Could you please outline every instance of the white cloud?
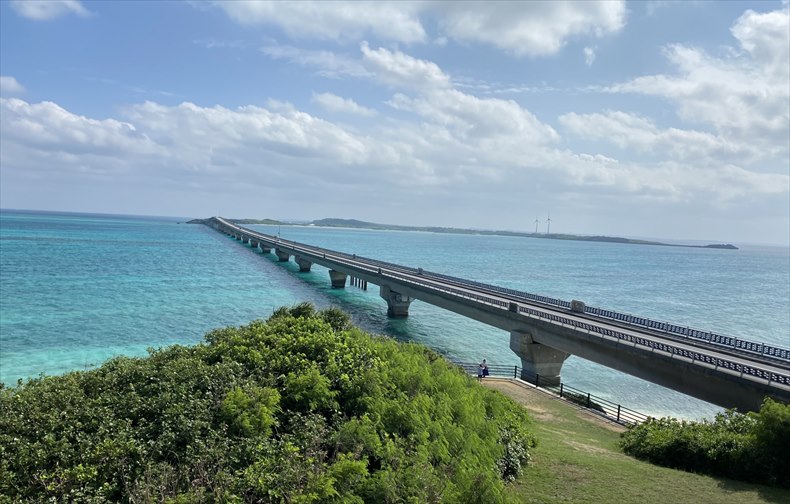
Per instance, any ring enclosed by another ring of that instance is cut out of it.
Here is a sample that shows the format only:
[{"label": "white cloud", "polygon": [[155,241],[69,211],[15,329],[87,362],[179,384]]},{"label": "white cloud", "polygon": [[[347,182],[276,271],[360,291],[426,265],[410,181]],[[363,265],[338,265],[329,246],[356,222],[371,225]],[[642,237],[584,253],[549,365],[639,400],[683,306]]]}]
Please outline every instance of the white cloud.
[{"label": "white cloud", "polygon": [[767,73],[778,78],[788,79],[790,75],[790,10],[786,9],[765,13],[757,13],[748,9],[736,22],[730,31],[739,42],[742,48],[749,53],[753,60],[763,65]]},{"label": "white cloud", "polygon": [[436,2],[440,10],[439,23],[444,33],[460,42],[475,42],[489,44],[519,56],[545,56],[557,53],[570,37],[583,35],[599,37],[619,31],[625,24],[626,12],[625,1],[588,1],[582,2],[548,1],[513,2],[489,1],[485,2]]},{"label": "white cloud", "polygon": [[690,123],[711,126],[730,142],[758,146],[769,156],[786,157],[789,149],[790,125],[790,17],[785,9],[762,14],[748,11],[737,20],[731,31],[739,44],[739,49],[722,58],[712,56],[698,49],[677,44],[666,47],[663,52],[678,72],[674,75],[663,74],[643,76],[608,88],[610,92],[646,94],[666,98],[677,105],[680,117]]},{"label": "white cloud", "polygon": [[612,144],[624,150],[632,150],[642,154],[649,153],[681,161],[690,161],[714,166],[737,161],[748,164],[764,158],[764,152],[749,145],[741,145],[729,142],[724,138],[705,132],[672,128],[659,129],[650,119],[633,114],[619,111],[608,111],[604,113],[583,114],[569,113],[559,117],[560,123],[572,133],[587,140]]},{"label": "white cloud", "polygon": [[313,67],[318,69],[318,74],[326,77],[335,78],[343,76],[366,77],[370,76],[370,72],[364,68],[360,61],[345,55],[323,50],[306,50],[284,45],[271,45],[261,48],[262,52],[273,59],[285,59],[304,67]]},{"label": "white cloud", "polygon": [[377,114],[375,110],[362,106],[351,99],[341,97],[331,93],[322,93],[318,94],[314,93],[312,97],[312,101],[328,111],[338,113],[345,113],[367,117],[371,117]]},{"label": "white cloud", "polygon": [[213,3],[234,20],[244,25],[272,25],[281,27],[289,36],[297,38],[309,37],[327,40],[346,41],[358,41],[370,34],[388,40],[407,43],[425,41],[426,37],[425,31],[416,14],[419,4],[414,3],[384,2],[312,2],[308,1],[292,2],[283,2],[219,1]]},{"label": "white cloud", "polygon": [[16,95],[24,93],[25,89],[14,77],[10,76],[0,76],[0,94],[5,95]]},{"label": "white cloud", "polygon": [[596,47],[584,47],[583,51],[585,58],[585,64],[590,68],[594,62],[596,58]]},{"label": "white cloud", "polygon": [[385,48],[371,49],[366,41],[361,46],[363,64],[371,73],[379,81],[397,88],[405,87],[418,89],[431,88],[446,88],[450,86],[450,78],[435,63],[415,58],[399,51],[391,51]]},{"label": "white cloud", "polygon": [[151,153],[155,146],[130,123],[113,119],[98,120],[76,115],[51,102],[43,102],[36,104],[30,104],[20,99],[0,99],[0,110],[2,110],[3,140],[24,145],[32,149],[74,155],[88,154],[92,156],[114,156],[124,152],[133,152],[137,154]]},{"label": "white cloud", "polygon": [[21,16],[29,19],[38,20],[51,20],[69,14],[75,14],[82,17],[88,17],[91,13],[77,0],[12,0],[10,5],[14,11]]},{"label": "white cloud", "polygon": [[491,149],[486,157],[495,157],[501,155],[517,157],[535,145],[552,143],[559,139],[559,135],[549,126],[539,121],[532,113],[518,105],[515,101],[492,98],[481,98],[452,89],[430,90],[421,96],[413,99],[401,94],[396,94],[389,104],[395,108],[417,113],[426,121],[439,125],[457,141],[466,145],[478,146],[482,149]]},{"label": "white cloud", "polygon": [[[623,0],[590,0],[582,2],[556,0],[520,2],[498,1],[474,2],[468,1],[378,2],[353,1],[317,2],[215,2],[214,4],[235,21],[245,25],[279,26],[289,37],[351,42],[366,39],[410,44],[432,42],[443,46],[450,39],[460,43],[476,43],[493,46],[518,56],[546,56],[558,53],[571,37],[602,37],[619,31],[625,24],[627,11]],[[438,32],[429,36],[425,27],[437,26]]]}]

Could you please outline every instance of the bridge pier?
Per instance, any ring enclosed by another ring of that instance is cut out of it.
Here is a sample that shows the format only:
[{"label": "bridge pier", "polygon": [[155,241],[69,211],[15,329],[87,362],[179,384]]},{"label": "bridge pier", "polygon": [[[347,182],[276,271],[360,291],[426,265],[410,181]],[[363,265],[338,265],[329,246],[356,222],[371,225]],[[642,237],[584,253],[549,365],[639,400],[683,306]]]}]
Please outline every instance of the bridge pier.
[{"label": "bridge pier", "polygon": [[277,257],[279,262],[284,262],[288,261],[290,257],[289,253],[280,249],[275,249],[275,253]]},{"label": "bridge pier", "polygon": [[243,235],[242,238],[242,243],[245,244],[249,243],[249,237],[245,235]]},{"label": "bridge pier", "polygon": [[380,285],[380,295],[387,303],[388,307],[387,314],[389,317],[398,318],[408,317],[408,309],[413,299],[400,293],[394,291],[387,285]]},{"label": "bridge pier", "polygon": [[329,269],[329,273],[331,282],[331,288],[344,288],[346,283],[347,274],[337,271]]},{"label": "bridge pier", "polygon": [[235,238],[237,241],[241,240],[241,235],[237,233],[235,234]]},{"label": "bridge pier", "polygon": [[250,242],[250,246],[254,249],[257,249],[259,244],[260,243],[256,240],[252,240],[251,238]]},{"label": "bridge pier", "polygon": [[299,267],[299,271],[302,272],[308,272],[311,270],[312,262],[306,260],[299,256],[295,256],[295,261]]},{"label": "bridge pier", "polygon": [[570,354],[566,352],[535,342],[531,334],[527,332],[510,331],[510,348],[522,361],[522,379],[529,381],[534,381],[536,375],[551,382],[559,383],[561,367]]},{"label": "bridge pier", "polygon": [[262,241],[260,244],[260,247],[262,251],[262,253],[266,254],[270,253],[271,249],[271,247],[266,246]]}]

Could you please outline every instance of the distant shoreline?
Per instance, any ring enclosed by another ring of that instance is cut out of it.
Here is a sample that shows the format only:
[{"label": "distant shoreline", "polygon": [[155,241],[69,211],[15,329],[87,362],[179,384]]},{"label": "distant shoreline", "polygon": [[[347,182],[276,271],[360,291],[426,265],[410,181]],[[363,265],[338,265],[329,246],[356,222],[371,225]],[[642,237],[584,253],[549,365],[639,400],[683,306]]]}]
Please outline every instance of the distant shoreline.
[{"label": "distant shoreline", "polygon": [[[419,226],[405,226],[381,224],[351,219],[326,218],[307,222],[291,222],[268,219],[227,219],[232,222],[241,225],[280,225],[310,227],[327,227],[357,229],[406,231],[428,232],[450,234],[461,234],[495,236],[504,236],[559,240],[646,245],[673,247],[738,250],[737,246],[730,244],[709,244],[705,245],[673,244],[654,241],[596,235],[592,236],[565,234],[532,233],[501,230],[481,230],[445,227]],[[188,223],[203,223],[202,219],[196,219]]]}]

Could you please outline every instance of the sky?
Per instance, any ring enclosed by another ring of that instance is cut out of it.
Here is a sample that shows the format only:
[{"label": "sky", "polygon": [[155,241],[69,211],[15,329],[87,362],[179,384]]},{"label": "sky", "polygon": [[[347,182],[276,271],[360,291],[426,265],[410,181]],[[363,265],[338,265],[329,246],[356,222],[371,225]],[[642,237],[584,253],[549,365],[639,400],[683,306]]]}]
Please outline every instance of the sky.
[{"label": "sky", "polygon": [[547,232],[566,233],[790,246],[790,17],[788,1],[728,2],[663,1],[441,2],[121,2],[2,0],[0,4],[0,208],[193,217],[269,218],[303,220],[333,217],[397,224]]}]

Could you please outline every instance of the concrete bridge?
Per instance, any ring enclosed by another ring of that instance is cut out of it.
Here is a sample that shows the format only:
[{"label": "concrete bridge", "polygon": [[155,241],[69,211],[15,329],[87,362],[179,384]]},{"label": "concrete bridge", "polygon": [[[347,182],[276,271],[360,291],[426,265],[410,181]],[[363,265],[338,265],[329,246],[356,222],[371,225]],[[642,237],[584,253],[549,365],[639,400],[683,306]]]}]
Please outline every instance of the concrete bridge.
[{"label": "concrete bridge", "polygon": [[523,372],[544,381],[559,380],[562,363],[571,354],[727,408],[737,408],[741,411],[757,411],[765,395],[790,404],[790,348],[782,348],[589,306],[580,301],[565,301],[412,268],[286,240],[236,225],[221,217],[212,217],[203,223],[265,253],[274,252],[280,261],[288,261],[293,256],[301,272],[309,271],[314,263],[328,268],[332,288],[344,288],[350,276],[355,284],[377,284],[390,317],[406,317],[411,301],[418,299],[509,332],[511,349],[521,358]]}]

